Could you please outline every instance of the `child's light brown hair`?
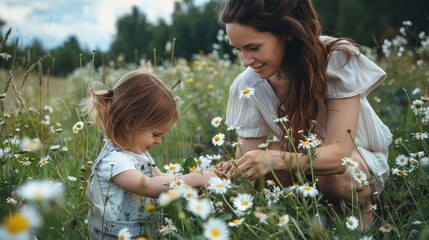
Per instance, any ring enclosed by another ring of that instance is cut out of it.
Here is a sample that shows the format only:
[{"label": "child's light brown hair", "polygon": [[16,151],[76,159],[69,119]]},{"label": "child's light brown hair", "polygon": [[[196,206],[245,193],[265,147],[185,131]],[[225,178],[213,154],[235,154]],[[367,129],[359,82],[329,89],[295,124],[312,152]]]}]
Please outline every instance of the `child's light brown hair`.
[{"label": "child's light brown hair", "polygon": [[176,121],[178,117],[177,109],[175,100],[171,92],[160,79],[151,73],[143,70],[134,70],[121,78],[115,85],[112,90],[97,90],[91,89],[91,94],[84,104],[84,110],[90,117],[95,122],[96,126],[101,127],[104,131],[107,139],[111,141],[116,147],[126,150],[132,150],[134,146],[127,141],[129,134],[135,134],[142,130],[161,126],[171,121]]}]

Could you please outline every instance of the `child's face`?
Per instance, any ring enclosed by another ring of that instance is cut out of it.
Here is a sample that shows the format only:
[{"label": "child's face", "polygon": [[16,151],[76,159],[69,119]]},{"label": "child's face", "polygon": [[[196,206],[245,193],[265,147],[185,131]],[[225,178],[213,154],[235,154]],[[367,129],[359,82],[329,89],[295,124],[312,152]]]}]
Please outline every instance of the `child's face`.
[{"label": "child's face", "polygon": [[173,120],[168,123],[154,128],[150,128],[142,130],[138,133],[136,133],[134,140],[135,144],[131,144],[134,146],[134,151],[142,153],[147,151],[153,146],[161,142],[161,137],[165,134],[170,131],[170,130],[173,126],[175,122]]}]

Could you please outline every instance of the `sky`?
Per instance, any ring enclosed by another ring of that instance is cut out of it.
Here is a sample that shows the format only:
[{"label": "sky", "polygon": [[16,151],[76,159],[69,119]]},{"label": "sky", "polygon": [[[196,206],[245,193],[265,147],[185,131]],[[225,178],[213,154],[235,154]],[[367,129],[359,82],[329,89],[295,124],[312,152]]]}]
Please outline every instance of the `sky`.
[{"label": "sky", "polygon": [[[171,16],[176,0],[0,0],[0,18],[7,23],[0,29],[2,34],[6,33],[7,29],[12,28],[12,32],[7,43],[15,42],[18,37],[20,47],[27,46],[31,44],[35,38],[40,40],[46,49],[51,49],[59,46],[70,36],[76,36],[82,48],[92,50],[99,50],[104,51],[108,50],[116,32],[115,23],[118,18],[131,13],[132,6],[137,6],[140,11],[144,13],[149,21],[156,24],[159,19],[164,19],[167,23],[171,23]],[[206,4],[209,0],[193,0],[198,7]]]}]

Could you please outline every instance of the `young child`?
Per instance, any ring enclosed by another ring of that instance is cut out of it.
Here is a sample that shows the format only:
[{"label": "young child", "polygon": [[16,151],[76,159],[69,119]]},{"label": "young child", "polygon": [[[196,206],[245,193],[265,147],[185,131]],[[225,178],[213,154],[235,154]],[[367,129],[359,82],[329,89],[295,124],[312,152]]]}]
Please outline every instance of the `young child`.
[{"label": "young child", "polygon": [[[106,138],[106,142],[100,154],[94,162],[92,171],[89,179],[88,192],[89,208],[88,215],[89,233],[90,239],[118,239],[117,235],[121,229],[128,228],[133,238],[150,234],[156,239],[156,227],[159,223],[159,216],[144,211],[148,205],[157,205],[157,197],[161,193],[169,190],[167,183],[178,176],[164,174],[159,170],[148,151],[153,146],[161,142],[161,137],[171,129],[178,117],[175,100],[173,96],[160,79],[150,73],[140,70],[136,70],[127,74],[119,80],[112,90],[104,91],[92,91],[91,96],[84,101],[84,110],[104,132]],[[180,176],[186,183],[194,187],[200,187],[206,184],[212,174],[211,170],[206,170],[200,173],[192,173]],[[151,233],[145,232],[149,229]]]}]

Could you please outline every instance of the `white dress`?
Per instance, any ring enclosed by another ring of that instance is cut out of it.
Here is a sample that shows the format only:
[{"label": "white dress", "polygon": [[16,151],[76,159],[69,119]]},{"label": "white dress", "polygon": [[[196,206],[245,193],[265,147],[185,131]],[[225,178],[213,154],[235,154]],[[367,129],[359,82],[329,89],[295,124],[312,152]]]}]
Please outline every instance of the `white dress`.
[{"label": "white dress", "polygon": [[[389,174],[388,157],[388,147],[392,141],[392,135],[388,127],[377,116],[366,97],[376,87],[385,79],[386,73],[378,66],[363,55],[359,53],[357,48],[350,45],[346,47],[357,54],[348,59],[348,55],[342,51],[336,50],[331,53],[326,73],[327,80],[326,99],[345,98],[360,95],[360,110],[355,142],[358,149],[376,179],[372,179],[376,191],[381,191]],[[279,139],[282,134],[282,129],[272,120],[279,117],[277,113],[277,104],[278,100],[268,81],[262,79],[249,67],[236,77],[230,88],[226,116],[226,122],[228,126],[240,127],[237,131],[238,136],[245,138],[267,137],[269,130]],[[251,98],[256,99],[239,99],[239,92],[246,87],[255,87],[255,93]],[[319,113],[317,121],[318,130],[324,133],[324,118],[326,112],[322,109]],[[321,42],[329,41],[330,37],[320,36]]]}]

